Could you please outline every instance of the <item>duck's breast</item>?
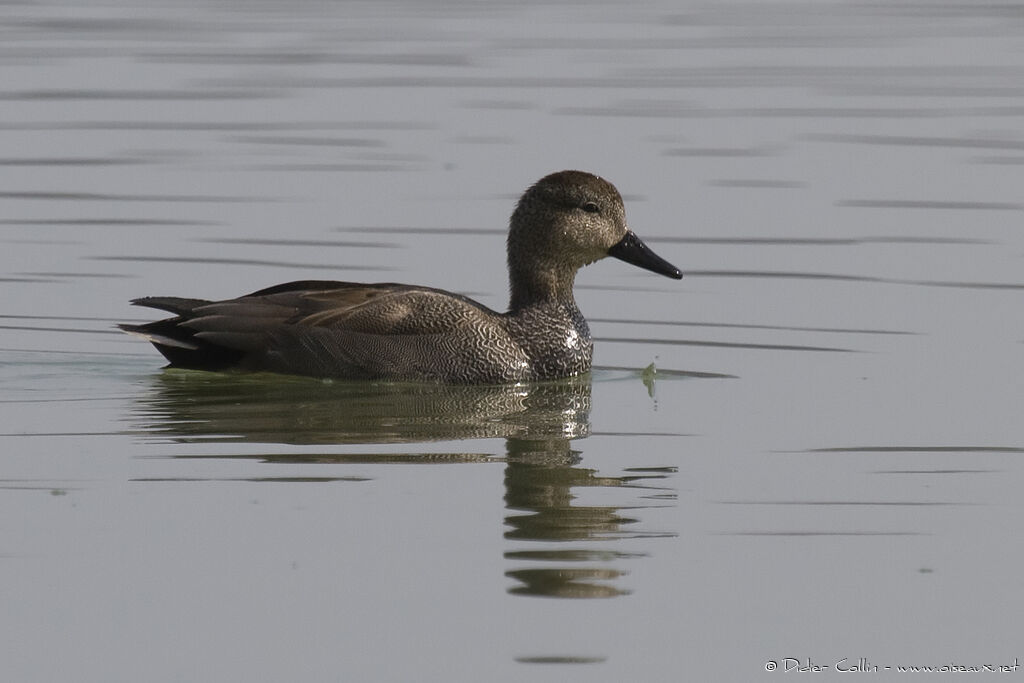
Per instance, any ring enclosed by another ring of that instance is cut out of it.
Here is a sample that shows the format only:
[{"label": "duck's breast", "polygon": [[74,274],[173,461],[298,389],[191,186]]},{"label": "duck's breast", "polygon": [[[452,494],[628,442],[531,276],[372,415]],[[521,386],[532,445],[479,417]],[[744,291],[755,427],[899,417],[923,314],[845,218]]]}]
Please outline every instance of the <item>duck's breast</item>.
[{"label": "duck's breast", "polygon": [[593,350],[593,343],[586,320],[574,303],[546,303],[525,308],[506,316],[506,325],[510,335],[527,354],[534,379],[551,379],[579,374],[590,370]]}]

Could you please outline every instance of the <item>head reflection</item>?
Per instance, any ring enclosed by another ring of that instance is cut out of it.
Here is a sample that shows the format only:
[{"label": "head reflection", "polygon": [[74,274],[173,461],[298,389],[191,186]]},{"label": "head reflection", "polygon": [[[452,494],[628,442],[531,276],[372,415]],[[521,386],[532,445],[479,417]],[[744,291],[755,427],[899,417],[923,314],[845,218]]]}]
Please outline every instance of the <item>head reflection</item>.
[{"label": "head reflection", "polygon": [[[575,490],[594,487],[648,488],[640,481],[665,477],[668,473],[647,471],[642,474],[622,476],[599,476],[595,470],[579,466],[580,453],[571,449],[568,440],[552,439],[507,439],[506,507],[511,513],[506,519],[506,538],[515,541],[560,542],[556,547],[551,545],[506,551],[505,558],[530,565],[508,571],[506,575],[520,582],[509,591],[519,595],[570,598],[605,598],[628,594],[628,590],[610,583],[628,572],[608,566],[621,560],[644,556],[615,549],[616,540],[661,534],[630,530],[639,520],[620,514],[620,507],[574,504]],[[627,495],[631,509],[639,506],[635,495]],[[592,542],[601,542],[607,547],[593,547]],[[562,543],[573,543],[573,547],[567,549]]]}]

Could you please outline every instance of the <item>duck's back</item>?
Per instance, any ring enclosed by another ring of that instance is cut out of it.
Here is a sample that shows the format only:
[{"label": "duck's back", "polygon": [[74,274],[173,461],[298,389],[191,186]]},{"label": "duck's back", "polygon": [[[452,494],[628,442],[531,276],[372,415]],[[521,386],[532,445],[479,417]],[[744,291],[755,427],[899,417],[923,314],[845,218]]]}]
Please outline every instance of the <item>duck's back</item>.
[{"label": "duck's back", "polygon": [[234,299],[216,302],[202,300],[154,297],[138,299],[134,303],[175,313],[175,317],[139,326],[121,326],[150,340],[174,366],[214,370],[232,368],[351,379],[417,379],[449,382],[498,383],[530,378],[530,363],[522,347],[510,337],[501,315],[467,298],[437,289],[389,283],[365,284],[323,281],[300,281],[280,285]]}]

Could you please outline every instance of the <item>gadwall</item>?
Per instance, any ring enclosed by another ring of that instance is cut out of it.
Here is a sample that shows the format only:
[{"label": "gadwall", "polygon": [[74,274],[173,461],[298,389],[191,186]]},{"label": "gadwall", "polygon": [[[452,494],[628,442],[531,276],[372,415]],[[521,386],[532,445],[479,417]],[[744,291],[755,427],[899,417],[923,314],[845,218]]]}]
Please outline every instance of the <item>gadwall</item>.
[{"label": "gadwall", "polygon": [[511,294],[508,313],[500,314],[464,296],[433,288],[391,283],[368,284],[307,280],[281,284],[234,299],[219,301],[170,297],[147,297],[134,300],[132,304],[168,311],[176,316],[141,325],[120,324],[121,329],[152,342],[174,367],[208,370],[233,369],[352,379],[422,380],[469,384],[490,384],[562,378],[590,370],[593,346],[589,328],[573,297],[573,284],[578,269],[608,255],[677,280],[683,276],[678,269],[652,252],[627,226],[622,197],[612,184],[592,174],[570,170],[547,175],[523,193],[512,215],[506,246]]}]

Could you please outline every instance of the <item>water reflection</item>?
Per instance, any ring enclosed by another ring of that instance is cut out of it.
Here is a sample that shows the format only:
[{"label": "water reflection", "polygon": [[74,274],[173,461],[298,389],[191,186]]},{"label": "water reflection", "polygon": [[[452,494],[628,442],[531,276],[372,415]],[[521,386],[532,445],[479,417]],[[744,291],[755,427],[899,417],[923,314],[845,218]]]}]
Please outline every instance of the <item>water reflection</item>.
[{"label": "water reflection", "polygon": [[163,436],[185,442],[237,442],[312,445],[406,443],[447,440],[518,437],[572,439],[588,436],[591,386],[589,376],[548,383],[481,387],[387,382],[382,383],[329,381],[272,375],[209,373],[169,369],[154,377],[147,393],[141,396],[133,417],[136,426],[151,436]]},{"label": "water reflection", "polygon": [[[476,387],[397,383],[329,382],[297,377],[167,370],[153,378],[130,417],[135,429],[147,438],[192,444],[260,443],[325,446],[333,444],[385,444],[489,438],[505,438],[505,453],[333,453],[329,452],[263,453],[221,451],[216,454],[177,454],[179,458],[240,458],[291,464],[414,464],[505,461],[505,510],[506,559],[516,565],[505,574],[519,583],[508,591],[518,595],[583,598],[614,597],[630,592],[614,583],[627,572],[618,567],[620,561],[646,556],[616,547],[620,540],[672,535],[635,529],[639,519],[622,514],[623,509],[662,504],[675,493],[655,484],[671,475],[673,468],[638,469],[619,476],[601,476],[596,470],[581,466],[582,452],[572,448],[572,441],[590,435],[591,377],[525,385]],[[581,505],[574,502],[579,491],[593,487],[630,489],[620,505]],[[604,543],[598,548],[565,547],[564,543]],[[290,476],[273,480],[322,481],[326,478]],[[197,481],[189,476],[159,481]],[[255,481],[261,477],[243,476],[238,480]],[[349,477],[328,478],[360,481]]]},{"label": "water reflection", "polygon": [[[509,540],[570,542],[605,541],[662,534],[627,529],[639,520],[622,515],[620,506],[574,505],[574,489],[589,487],[639,487],[643,480],[666,478],[669,473],[648,471],[634,475],[611,477],[597,475],[596,470],[579,467],[580,452],[571,449],[568,440],[507,439],[506,508],[512,512],[505,520],[510,529],[505,535]],[[605,549],[568,549],[558,546],[553,548],[506,551],[506,560],[540,562],[545,564],[510,570],[505,574],[521,583],[509,590],[512,594],[551,597],[574,598],[616,597],[630,592],[609,583],[627,573],[608,564],[644,554]]]}]

